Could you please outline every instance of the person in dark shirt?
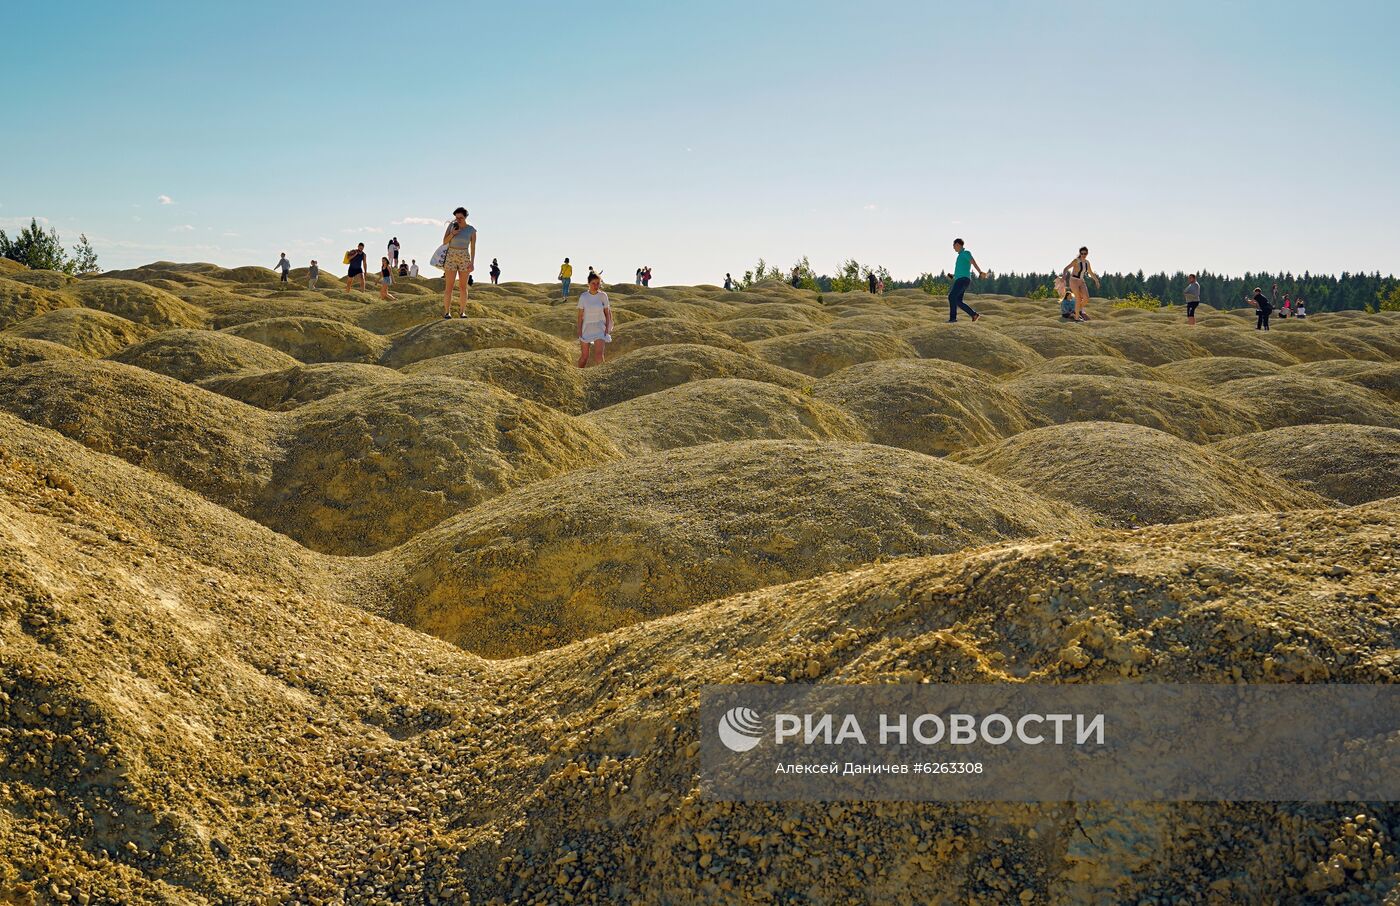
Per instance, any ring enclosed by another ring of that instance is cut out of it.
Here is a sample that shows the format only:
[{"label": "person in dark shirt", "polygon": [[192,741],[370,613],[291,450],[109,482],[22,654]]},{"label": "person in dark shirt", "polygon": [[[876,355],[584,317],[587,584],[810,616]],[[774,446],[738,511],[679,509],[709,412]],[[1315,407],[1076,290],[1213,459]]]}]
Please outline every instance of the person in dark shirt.
[{"label": "person in dark shirt", "polygon": [[349,267],[346,286],[347,290],[353,289],[355,281],[358,277],[361,290],[366,290],[365,270],[366,258],[364,250],[364,243],[358,243],[357,248],[346,253],[347,263]]},{"label": "person in dark shirt", "polygon": [[1246,297],[1246,302],[1256,307],[1257,321],[1256,330],[1269,330],[1269,319],[1273,309],[1273,305],[1270,299],[1264,295],[1261,287],[1255,287],[1252,297]]}]

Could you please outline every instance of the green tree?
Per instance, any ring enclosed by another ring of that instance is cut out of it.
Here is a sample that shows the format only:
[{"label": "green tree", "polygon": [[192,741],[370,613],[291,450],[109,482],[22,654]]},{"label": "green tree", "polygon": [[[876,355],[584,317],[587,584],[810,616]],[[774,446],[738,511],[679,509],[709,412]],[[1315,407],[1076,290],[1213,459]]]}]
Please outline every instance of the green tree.
[{"label": "green tree", "polygon": [[73,273],[81,275],[99,273],[98,258],[95,250],[85,234],[80,234],[80,239],[73,249],[72,257],[70,261]]},{"label": "green tree", "polygon": [[24,229],[12,239],[0,229],[0,256],[21,263],[32,269],[55,270],[71,272],[72,266],[66,255],[57,231],[51,228],[46,232],[39,226],[36,219],[32,218],[30,226]]},{"label": "green tree", "polygon": [[1400,282],[1396,282],[1377,292],[1376,296],[1379,311],[1400,311]]}]

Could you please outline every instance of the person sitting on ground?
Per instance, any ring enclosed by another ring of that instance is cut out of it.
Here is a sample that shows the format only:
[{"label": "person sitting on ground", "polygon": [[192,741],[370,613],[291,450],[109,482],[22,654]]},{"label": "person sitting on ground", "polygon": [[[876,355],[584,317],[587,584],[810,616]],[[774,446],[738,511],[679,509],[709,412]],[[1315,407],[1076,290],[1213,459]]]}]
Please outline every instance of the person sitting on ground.
[{"label": "person sitting on ground", "polygon": [[597,273],[591,273],[588,278],[588,289],[578,297],[576,334],[581,346],[578,368],[586,368],[590,364],[601,364],[604,360],[605,344],[611,341],[612,315],[607,294],[600,289],[601,279]]},{"label": "person sitting on ground", "polygon": [[1201,288],[1196,274],[1190,274],[1184,293],[1188,325],[1195,325],[1195,312],[1201,301]]},{"label": "person sitting on ground", "polygon": [[1301,296],[1296,300],[1295,311],[1295,317],[1301,319],[1306,317],[1305,301]]},{"label": "person sitting on ground", "polygon": [[1288,293],[1284,293],[1282,304],[1279,309],[1279,314],[1282,319],[1286,319],[1292,314],[1292,303]]},{"label": "person sitting on ground", "polygon": [[409,276],[409,267],[407,261],[400,261],[398,268],[398,276],[405,277]]}]

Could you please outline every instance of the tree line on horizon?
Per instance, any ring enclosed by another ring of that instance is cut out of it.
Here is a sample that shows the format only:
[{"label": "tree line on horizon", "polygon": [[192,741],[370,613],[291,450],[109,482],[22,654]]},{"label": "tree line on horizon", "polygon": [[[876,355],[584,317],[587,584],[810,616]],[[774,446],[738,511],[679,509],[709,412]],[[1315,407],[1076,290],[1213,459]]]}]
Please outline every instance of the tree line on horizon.
[{"label": "tree line on horizon", "polygon": [[[1340,275],[1247,272],[1241,276],[1220,275],[1204,270],[1197,272],[1203,303],[1219,309],[1241,308],[1256,286],[1268,293],[1276,283],[1280,299],[1285,292],[1293,299],[1303,298],[1311,312],[1350,310],[1400,310],[1400,279],[1393,275],[1344,272]],[[754,268],[745,272],[740,284],[746,287],[765,279],[779,279],[791,283],[793,268],[797,269],[799,286],[822,293],[865,291],[870,274],[884,280],[886,289],[917,288],[934,295],[945,295],[948,290],[948,279],[942,274],[925,273],[912,280],[894,280],[885,267],[862,264],[848,257],[834,275],[816,274],[806,256],[785,271],[760,259]],[[1103,273],[1101,286],[1094,288],[1095,296],[1113,299],[1157,300],[1162,304],[1184,304],[1184,291],[1189,281],[1187,272],[1145,274],[1141,269],[1135,273]],[[991,276],[974,280],[970,292],[1032,298],[1054,299],[1055,273],[995,273]]]}]

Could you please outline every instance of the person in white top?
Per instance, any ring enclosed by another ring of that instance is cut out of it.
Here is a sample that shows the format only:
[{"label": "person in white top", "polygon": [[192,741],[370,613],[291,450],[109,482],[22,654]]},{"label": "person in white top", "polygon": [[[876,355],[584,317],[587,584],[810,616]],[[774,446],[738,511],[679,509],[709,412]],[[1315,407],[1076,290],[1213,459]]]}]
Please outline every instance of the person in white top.
[{"label": "person in white top", "polygon": [[416,263],[416,258],[411,263],[409,270],[409,276],[414,277],[419,277],[419,269]]},{"label": "person in white top", "polygon": [[579,295],[577,306],[577,336],[581,345],[578,368],[586,368],[590,363],[601,364],[604,360],[605,344],[611,341],[612,315],[607,294],[600,290],[600,277],[596,274],[589,274],[587,291]]}]

